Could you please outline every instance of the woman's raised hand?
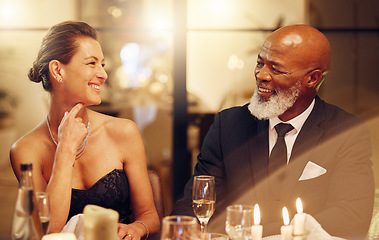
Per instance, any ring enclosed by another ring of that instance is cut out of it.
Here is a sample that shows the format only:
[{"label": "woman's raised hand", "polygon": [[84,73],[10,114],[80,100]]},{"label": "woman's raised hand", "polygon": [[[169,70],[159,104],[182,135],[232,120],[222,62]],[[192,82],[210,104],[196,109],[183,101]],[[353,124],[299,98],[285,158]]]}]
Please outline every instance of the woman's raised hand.
[{"label": "woman's raised hand", "polygon": [[83,142],[88,132],[87,128],[82,118],[77,116],[79,112],[83,107],[82,103],[77,103],[69,112],[65,112],[65,113],[58,128],[58,145],[63,144],[64,149],[72,150],[75,155],[77,150]]}]

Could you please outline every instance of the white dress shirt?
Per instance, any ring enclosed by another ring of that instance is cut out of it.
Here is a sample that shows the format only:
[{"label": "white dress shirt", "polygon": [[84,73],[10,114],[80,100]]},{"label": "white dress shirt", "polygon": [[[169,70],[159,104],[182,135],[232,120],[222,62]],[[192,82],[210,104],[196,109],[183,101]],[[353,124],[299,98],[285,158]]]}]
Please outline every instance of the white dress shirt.
[{"label": "white dress shirt", "polygon": [[286,122],[281,121],[278,117],[276,117],[269,119],[269,152],[271,155],[271,152],[277,140],[277,133],[274,127],[278,124],[281,123],[287,123],[291,124],[294,128],[286,134],[284,138],[287,148],[287,164],[288,164],[291,154],[293,146],[298,135],[303,125],[313,109],[313,108],[315,104],[315,99],[313,99],[313,100],[309,107],[302,113],[296,117]]}]

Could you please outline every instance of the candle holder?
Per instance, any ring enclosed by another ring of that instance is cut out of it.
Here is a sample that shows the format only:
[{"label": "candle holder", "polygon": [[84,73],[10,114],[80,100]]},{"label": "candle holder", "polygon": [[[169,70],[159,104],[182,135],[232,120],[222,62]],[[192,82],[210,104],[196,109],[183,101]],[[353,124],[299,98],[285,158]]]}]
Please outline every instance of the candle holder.
[{"label": "candle holder", "polygon": [[292,236],[292,240],[306,240],[308,238],[309,232],[304,232],[303,234],[299,235],[293,234]]},{"label": "candle holder", "polygon": [[254,207],[250,205],[232,205],[227,207],[227,214],[226,219],[225,230],[229,237],[234,240],[243,240],[247,238],[251,237],[251,228],[253,225],[253,220],[254,214],[253,216],[254,210],[253,212]]},{"label": "candle holder", "polygon": [[118,227],[119,213],[112,209],[105,208],[95,205],[88,204],[85,207],[83,212],[84,216],[84,238],[94,240],[103,240],[105,239],[110,240],[114,240],[118,239],[117,234]]},{"label": "candle holder", "polygon": [[293,240],[304,240],[304,236],[302,235],[293,235]]},{"label": "candle holder", "polygon": [[162,219],[162,224],[161,239],[189,240],[194,239],[200,239],[201,235],[197,228],[197,220],[195,217],[176,215],[178,216],[167,216]]}]

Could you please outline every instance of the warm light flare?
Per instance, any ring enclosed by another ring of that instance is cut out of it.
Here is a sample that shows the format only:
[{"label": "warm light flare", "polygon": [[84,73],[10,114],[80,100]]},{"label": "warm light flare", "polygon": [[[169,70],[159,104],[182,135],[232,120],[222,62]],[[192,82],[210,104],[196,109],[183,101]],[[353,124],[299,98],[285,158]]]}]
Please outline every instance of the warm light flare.
[{"label": "warm light flare", "polygon": [[214,15],[220,17],[227,15],[230,8],[231,7],[229,1],[225,0],[211,0],[213,1],[209,1],[209,8],[213,14]]},{"label": "warm light flare", "polygon": [[112,17],[117,18],[121,17],[122,15],[122,9],[115,6],[110,6],[107,11],[111,16],[112,14]]},{"label": "warm light flare", "polygon": [[259,225],[261,220],[260,215],[259,205],[257,204],[255,204],[254,209],[254,225]]},{"label": "warm light flare", "polygon": [[289,216],[288,209],[285,207],[283,207],[282,211],[283,217],[283,221],[285,226],[288,226],[289,224]]},{"label": "warm light flare", "polygon": [[236,55],[231,55],[229,58],[227,65],[230,70],[241,69],[245,68],[244,67],[244,61],[241,59]]},{"label": "warm light flare", "polygon": [[303,208],[302,203],[300,198],[297,198],[296,203],[297,213],[303,213]]},{"label": "warm light flare", "polygon": [[16,6],[10,2],[8,3],[4,3],[0,5],[0,19],[3,21],[9,21],[16,17],[17,13],[17,6]]}]

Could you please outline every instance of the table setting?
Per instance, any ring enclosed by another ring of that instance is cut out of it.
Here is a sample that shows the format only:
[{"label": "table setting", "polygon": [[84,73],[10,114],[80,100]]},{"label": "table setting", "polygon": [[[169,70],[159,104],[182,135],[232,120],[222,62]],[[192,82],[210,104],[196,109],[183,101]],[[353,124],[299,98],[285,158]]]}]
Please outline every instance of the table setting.
[{"label": "table setting", "polygon": [[[206,214],[202,211],[197,210],[202,206],[196,206],[201,198],[198,194],[194,194],[194,211],[198,212],[197,217],[185,216],[167,216],[163,218],[161,226],[161,240],[175,239],[176,240],[278,240],[344,240],[341,238],[334,237],[328,234],[316,220],[310,215],[304,212],[300,198],[296,199],[297,212],[291,221],[286,207],[282,208],[283,220],[283,224],[280,229],[281,234],[277,235],[262,237],[263,227],[260,223],[261,219],[259,205],[231,205],[226,208],[225,233],[207,232],[206,227],[201,227],[201,217],[205,218],[206,224],[213,213],[214,207],[210,208]],[[105,239],[110,240],[117,239],[117,231],[118,213],[111,209],[107,209],[93,205],[87,205],[84,210],[83,214],[79,214],[71,218],[64,228],[61,233],[57,233],[45,235],[41,240],[98,240]],[[212,192],[212,181],[208,184],[193,183],[197,185],[203,185],[202,189],[203,197],[209,198],[206,192]],[[212,193],[212,199],[216,200]]]},{"label": "table setting", "polygon": [[[193,184],[192,205],[194,213],[196,217],[186,216],[167,216],[162,219],[161,230],[161,240],[167,240],[171,239],[180,240],[235,240],[344,240],[341,238],[333,237],[326,232],[313,216],[304,212],[303,206],[300,197],[296,201],[296,212],[291,221],[288,210],[285,206],[282,208],[283,224],[280,228],[280,234],[276,235],[263,237],[263,231],[264,227],[261,223],[261,215],[259,205],[231,205],[226,207],[226,217],[224,220],[225,228],[225,232],[207,232],[207,226],[208,222],[214,213],[216,198],[214,177],[202,175],[194,178]],[[110,240],[117,239],[117,225],[119,216],[117,211],[93,205],[87,205],[84,209],[83,214],[79,214],[71,218],[65,226],[61,233],[49,234],[44,236],[41,240],[101,240],[105,239]]]},{"label": "table setting", "polygon": [[342,238],[334,237],[328,234],[316,220],[310,215],[304,212],[300,197],[296,201],[297,212],[291,221],[286,207],[283,207],[282,211],[283,219],[283,224],[280,229],[280,234],[271,236],[262,237],[263,227],[260,223],[261,218],[258,204],[252,205],[231,205],[226,208],[226,217],[225,230],[231,239],[236,240],[342,240]]},{"label": "table setting", "polygon": [[[326,232],[313,216],[304,212],[303,205],[300,198],[296,198],[296,208],[297,212],[290,222],[290,218],[287,207],[282,207],[283,224],[280,228],[280,234],[276,235],[263,237],[262,235],[264,226],[261,223],[261,218],[259,206],[258,204],[252,205],[231,205],[226,208],[225,232],[229,239],[234,240],[342,240],[342,238],[332,236]],[[214,204],[204,220],[201,215],[197,214],[199,207],[197,203],[203,199],[208,201],[212,201],[213,205],[216,201],[216,196],[214,188],[214,182],[210,181],[214,177],[202,175],[204,176],[197,176],[194,178],[193,189],[193,206],[195,215],[198,219],[201,225],[201,234],[206,233],[206,226],[214,211]],[[200,179],[207,179],[208,178],[208,184],[199,184]]]}]

